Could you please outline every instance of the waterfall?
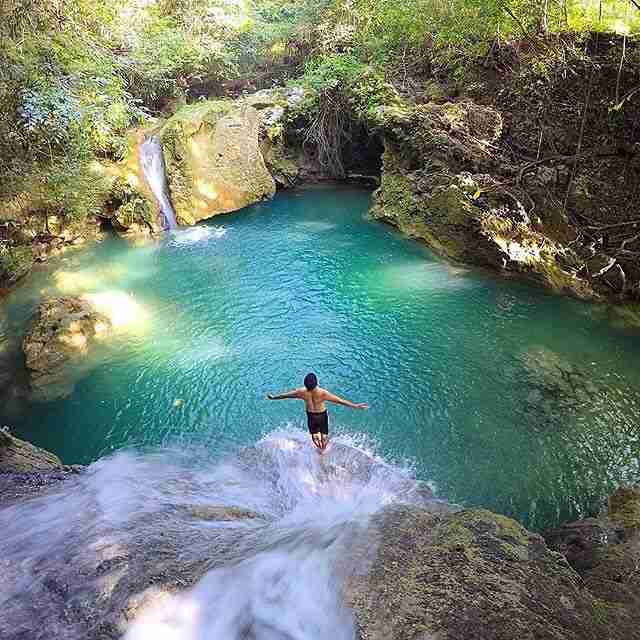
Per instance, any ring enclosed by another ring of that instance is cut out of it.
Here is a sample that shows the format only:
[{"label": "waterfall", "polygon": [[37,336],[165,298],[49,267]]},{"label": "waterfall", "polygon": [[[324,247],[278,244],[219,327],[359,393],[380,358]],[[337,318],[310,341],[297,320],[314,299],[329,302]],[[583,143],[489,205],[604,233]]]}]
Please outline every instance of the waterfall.
[{"label": "waterfall", "polygon": [[296,430],[273,432],[255,445],[217,458],[197,449],[187,447],[148,453],[123,452],[99,461],[47,494],[0,510],[0,636],[5,640],[49,638],[76,640],[93,637],[118,637],[125,634],[125,640],[182,640],[188,638],[218,638],[226,640],[353,640],[356,634],[353,613],[344,602],[343,585],[348,576],[362,570],[375,552],[375,541],[367,537],[370,518],[384,506],[393,503],[425,504],[424,487],[408,469],[387,463],[350,436],[337,436],[323,457],[311,446],[308,435]]},{"label": "waterfall", "polygon": [[140,158],[145,178],[160,207],[161,212],[165,220],[165,229],[174,230],[177,226],[175,212],[169,195],[164,158],[161,142],[157,136],[152,136],[145,139],[140,146]]}]

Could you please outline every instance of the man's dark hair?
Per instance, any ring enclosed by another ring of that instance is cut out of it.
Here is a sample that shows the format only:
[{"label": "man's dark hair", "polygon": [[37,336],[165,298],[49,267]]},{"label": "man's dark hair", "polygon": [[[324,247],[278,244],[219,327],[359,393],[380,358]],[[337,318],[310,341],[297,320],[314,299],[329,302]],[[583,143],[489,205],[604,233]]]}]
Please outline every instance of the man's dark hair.
[{"label": "man's dark hair", "polygon": [[311,391],[318,386],[318,381],[317,377],[314,373],[310,373],[305,376],[304,381],[304,385],[307,390]]}]

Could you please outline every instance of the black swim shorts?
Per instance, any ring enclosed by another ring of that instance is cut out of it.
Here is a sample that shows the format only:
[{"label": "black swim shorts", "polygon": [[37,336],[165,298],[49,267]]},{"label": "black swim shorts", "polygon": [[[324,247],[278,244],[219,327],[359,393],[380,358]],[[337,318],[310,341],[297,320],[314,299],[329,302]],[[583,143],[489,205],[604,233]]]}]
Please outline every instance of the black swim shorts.
[{"label": "black swim shorts", "polygon": [[328,413],[326,410],[323,412],[316,413],[312,412],[307,412],[308,423],[308,427],[310,434],[321,433],[328,436]]}]

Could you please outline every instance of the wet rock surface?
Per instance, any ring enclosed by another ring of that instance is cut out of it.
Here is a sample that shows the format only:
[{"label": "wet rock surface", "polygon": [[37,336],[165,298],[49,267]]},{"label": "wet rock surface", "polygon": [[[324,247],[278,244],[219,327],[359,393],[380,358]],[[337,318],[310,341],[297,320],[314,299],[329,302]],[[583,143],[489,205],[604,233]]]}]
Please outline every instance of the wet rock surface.
[{"label": "wet rock surface", "polygon": [[69,296],[48,299],[40,303],[35,312],[28,330],[23,341],[22,347],[29,376],[33,400],[48,400],[63,397],[71,393],[78,375],[82,375],[82,368],[74,367],[74,375],[70,375],[66,365],[76,364],[86,358],[96,339],[107,335],[111,328],[111,321],[95,309],[91,303],[84,299]]},{"label": "wet rock surface", "polygon": [[630,637],[623,632],[604,635],[604,627],[594,621],[595,599],[563,557],[548,548],[541,536],[529,532],[513,520],[483,510],[463,511],[452,514],[436,514],[416,509],[392,508],[378,515],[374,523],[378,545],[375,559],[368,573],[351,580],[347,589],[349,602],[354,606],[362,637],[369,639],[435,638],[439,640],[468,638],[497,639],[585,639]]},{"label": "wet rock surface", "polygon": [[257,512],[236,507],[198,505],[186,506],[186,513],[195,518],[200,520],[215,521],[231,521],[260,519],[262,517]]},{"label": "wet rock surface", "polygon": [[0,430],[0,471],[6,471],[26,473],[44,470],[62,469],[62,463],[57,456],[43,449],[37,447],[28,442],[15,437],[11,435],[6,427]]},{"label": "wet rock surface", "polygon": [[62,461],[54,454],[25,441],[13,436],[6,426],[0,429],[0,508],[32,498],[52,488],[81,471],[81,467],[63,465]]},{"label": "wet rock surface", "polygon": [[[610,498],[608,516],[569,524],[547,534],[547,542],[509,518],[481,509],[465,510],[435,498],[427,484],[417,483],[420,505],[387,506],[367,520],[349,525],[337,543],[330,531],[309,530],[303,538],[312,550],[334,540],[339,561],[333,569],[344,582],[344,600],[354,611],[359,637],[371,640],[415,638],[505,640],[634,640],[640,637],[640,593],[636,576],[640,555],[637,528],[640,523],[640,489],[624,486]],[[81,544],[83,560],[43,557],[35,562],[63,567],[55,575],[48,573],[32,587],[31,598],[45,608],[52,624],[47,637],[59,637],[62,629],[72,637],[117,639],[150,612],[176,605],[172,597],[189,589],[209,571],[235,567],[250,554],[271,553],[274,541],[263,536],[270,519],[242,506],[167,503],[146,511],[142,494],[137,510],[114,511],[99,525],[106,528],[96,544],[82,548],[87,532],[70,530],[64,534],[68,553]],[[100,462],[78,475],[77,469],[62,468],[54,455],[38,452],[39,464],[52,466],[38,471],[9,472],[0,468],[0,506],[9,507],[1,516],[11,518],[14,504],[21,515],[37,524],[46,502],[23,501],[52,493],[58,506],[47,518],[61,518],[81,495],[89,510],[100,514],[103,481]],[[365,453],[358,453],[344,468],[337,462],[324,470],[335,481],[352,476],[368,482],[378,474],[377,462]],[[243,450],[230,461],[243,474],[256,469],[278,440],[271,445]],[[163,481],[163,489],[190,492],[189,477],[171,475]],[[119,527],[120,516],[144,533],[144,539],[129,538]],[[285,550],[299,542],[286,529],[278,540]],[[23,628],[3,628],[7,638],[22,638],[28,624]],[[263,467],[265,478],[272,476],[272,464]]]},{"label": "wet rock surface", "polygon": [[600,517],[567,524],[544,535],[551,547],[565,554],[569,562],[581,576],[585,586],[594,597],[594,618],[606,628],[602,638],[640,638],[640,584],[638,568],[640,564],[640,487],[622,486],[610,497],[607,512]]}]

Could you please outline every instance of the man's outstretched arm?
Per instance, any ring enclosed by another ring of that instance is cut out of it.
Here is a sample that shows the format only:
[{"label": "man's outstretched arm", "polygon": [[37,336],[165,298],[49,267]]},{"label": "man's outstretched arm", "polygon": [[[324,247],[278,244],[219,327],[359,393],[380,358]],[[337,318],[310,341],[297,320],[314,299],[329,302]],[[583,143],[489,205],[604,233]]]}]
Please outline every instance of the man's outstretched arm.
[{"label": "man's outstretched arm", "polygon": [[301,392],[298,388],[289,392],[277,395],[268,394],[266,399],[272,400],[293,399],[297,399],[301,398]]},{"label": "man's outstretched arm", "polygon": [[342,398],[327,391],[324,399],[327,401],[349,407],[355,409],[368,409],[369,407],[367,403],[354,403],[348,400]]}]

